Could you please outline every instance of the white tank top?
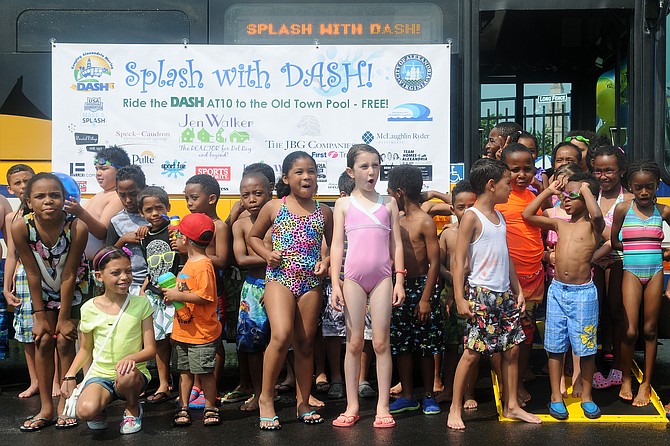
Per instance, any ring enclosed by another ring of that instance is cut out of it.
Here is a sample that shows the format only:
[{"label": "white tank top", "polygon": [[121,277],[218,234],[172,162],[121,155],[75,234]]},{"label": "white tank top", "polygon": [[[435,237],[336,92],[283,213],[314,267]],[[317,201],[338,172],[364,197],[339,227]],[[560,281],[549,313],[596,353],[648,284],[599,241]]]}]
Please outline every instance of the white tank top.
[{"label": "white tank top", "polygon": [[468,279],[471,286],[481,286],[493,291],[506,292],[510,289],[509,272],[509,252],[506,237],[506,226],[503,216],[499,211],[495,211],[500,221],[497,225],[493,223],[476,208],[472,207],[465,211],[473,211],[482,224],[482,230],[478,239],[469,244],[470,272]]}]

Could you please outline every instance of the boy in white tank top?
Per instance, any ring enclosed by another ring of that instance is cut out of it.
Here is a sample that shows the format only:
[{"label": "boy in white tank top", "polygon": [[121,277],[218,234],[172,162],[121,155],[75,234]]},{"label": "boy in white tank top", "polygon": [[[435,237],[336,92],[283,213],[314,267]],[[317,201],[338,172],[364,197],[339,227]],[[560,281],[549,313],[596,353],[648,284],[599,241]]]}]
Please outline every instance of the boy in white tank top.
[{"label": "boy in white tank top", "polygon": [[[504,413],[506,417],[537,424],[542,423],[538,417],[523,410],[519,405],[517,399],[518,367],[518,346],[525,338],[520,323],[520,314],[524,312],[525,302],[513,264],[510,260],[506,242],[505,222],[501,214],[494,210],[494,205],[507,202],[510,192],[510,173],[506,164],[498,160],[480,159],[472,167],[469,179],[477,196],[476,204],[466,212],[460,222],[455,254],[452,264],[454,294],[459,314],[468,318],[465,336],[464,352],[459,362],[454,380],[453,397],[447,424],[449,428],[460,430],[465,428],[462,418],[462,400],[467,379],[480,356],[500,352],[502,357],[502,367],[508,371],[503,377],[503,386],[505,390]],[[466,280],[465,274],[468,264],[470,272]]]}]

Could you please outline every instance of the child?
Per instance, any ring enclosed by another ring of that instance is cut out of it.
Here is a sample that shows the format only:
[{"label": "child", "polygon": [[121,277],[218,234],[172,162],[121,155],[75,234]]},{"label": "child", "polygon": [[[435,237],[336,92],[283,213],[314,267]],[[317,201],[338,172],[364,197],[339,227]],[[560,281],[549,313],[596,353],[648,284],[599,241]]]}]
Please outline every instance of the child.
[{"label": "child", "polygon": [[[7,244],[7,252],[5,263],[3,293],[9,305],[14,306],[14,321],[15,339],[23,345],[30,378],[30,384],[28,388],[19,394],[19,398],[28,398],[38,393],[38,383],[35,365],[35,346],[32,334],[32,307],[23,264],[18,261],[10,230],[13,220],[23,218],[23,209],[19,208],[17,211],[9,213],[5,216],[3,235]],[[6,175],[9,193],[23,201],[26,184],[35,174],[32,168],[24,164],[16,164],[9,168]]]},{"label": "child", "polygon": [[505,219],[507,244],[525,300],[525,314],[521,314],[521,321],[526,339],[524,343],[519,346],[519,381],[518,385],[520,402],[524,403],[532,398],[524,387],[523,380],[526,375],[535,329],[535,310],[544,298],[544,271],[542,260],[544,253],[544,246],[540,229],[530,225],[522,218],[522,212],[536,196],[528,189],[532,184],[541,193],[544,189],[542,185],[533,175],[534,169],[532,154],[523,144],[512,143],[503,150],[501,160],[507,164],[511,174],[511,183],[512,191],[507,201],[496,206],[497,210],[501,212]]},{"label": "child", "polygon": [[[249,173],[243,176],[240,185],[241,202],[243,207],[249,214],[249,218],[240,218],[232,225],[233,233],[233,248],[237,265],[247,270],[245,282],[242,288],[237,329],[237,346],[240,369],[250,370],[252,388],[237,387],[237,391],[242,394],[253,394],[252,398],[239,408],[243,411],[253,411],[258,410],[258,399],[261,395],[263,366],[263,354],[269,340],[270,328],[266,311],[261,302],[265,287],[265,270],[267,265],[266,261],[252,250],[247,244],[247,236],[256,220],[261,209],[272,198],[270,182],[262,173]],[[269,231],[263,239],[266,247],[271,248],[271,235]]]},{"label": "child", "polygon": [[583,172],[588,172],[591,168],[588,162],[587,156],[591,145],[591,141],[596,137],[595,133],[591,131],[575,130],[569,132],[567,136],[564,141],[570,143],[578,147],[581,153],[581,158],[582,160],[580,166]]},{"label": "child", "polygon": [[[259,399],[260,415],[259,427],[264,430],[276,430],[281,428],[274,406],[274,387],[290,345],[294,346],[297,404],[297,414],[300,421],[306,424],[322,423],[323,419],[308,404],[312,380],[313,358],[313,343],[321,302],[321,286],[319,277],[328,272],[328,259],[321,260],[322,239],[324,235],[329,246],[332,233],[332,213],[328,207],[313,199],[317,189],[317,169],[315,160],[306,152],[298,151],[289,154],[282,163],[282,176],[276,187],[279,200],[270,201],[261,210],[248,236],[250,248],[267,261],[266,278],[266,289],[264,301],[271,328],[271,339],[265,353],[262,392]],[[272,227],[272,250],[265,247],[264,237]]]},{"label": "child", "polygon": [[511,137],[523,129],[521,126],[515,122],[510,121],[498,123],[491,129],[486,146],[487,151],[496,159],[500,159],[503,150],[511,141]]},{"label": "child", "polygon": [[[440,254],[440,278],[443,284],[443,289],[441,295],[441,302],[444,306],[443,322],[444,342],[445,346],[444,355],[445,360],[443,390],[435,399],[438,404],[445,401],[451,401],[453,393],[453,383],[455,371],[458,364],[458,348],[463,339],[463,324],[455,306],[451,268],[451,260],[455,256],[456,243],[458,234],[459,224],[466,210],[474,205],[477,197],[472,186],[468,180],[462,180],[457,183],[452,192],[453,212],[458,221],[442,231],[439,238]],[[471,410],[476,409],[478,404],[474,397],[474,387],[478,375],[477,370],[473,370],[464,393],[464,409]]]},{"label": "child", "polygon": [[[77,402],[76,412],[78,417],[87,421],[90,429],[105,429],[107,425],[107,406],[116,399],[125,399],[126,405],[120,427],[120,434],[132,434],[141,430],[143,412],[139,398],[151,377],[145,362],[155,355],[155,346],[151,306],[147,299],[129,293],[132,281],[131,259],[127,249],[108,246],[99,251],[93,261],[96,279],[104,285],[104,293],[82,304],[81,314],[79,351],[64,376],[61,391],[63,398],[69,397],[76,386],[76,373],[94,357],[95,363],[89,372],[82,391]],[[113,325],[118,316],[118,324]],[[110,336],[109,329],[114,330]]]},{"label": "child", "polygon": [[[533,163],[537,160],[538,154],[538,143],[536,137],[532,134],[526,131],[520,131],[511,137],[511,142],[522,144],[530,150],[532,155]],[[534,177],[541,183],[545,189],[549,185],[548,176],[545,170],[541,167],[537,167]],[[538,192],[534,187],[530,186],[531,191],[538,194]]]},{"label": "child", "polygon": [[[549,412],[555,419],[564,420],[569,417],[561,389],[564,356],[570,346],[579,360],[582,377],[581,405],[585,417],[592,419],[599,418],[601,414],[599,407],[592,400],[592,381],[595,370],[595,355],[597,351],[598,299],[596,287],[591,279],[591,261],[605,225],[602,214],[594,197],[598,190],[598,183],[590,174],[581,172],[571,176],[566,183],[565,176],[554,182],[535,199],[523,212],[523,218],[531,224],[545,230],[555,231],[558,235],[555,251],[555,275],[548,290],[545,338],[545,348],[549,355],[549,370],[552,391]],[[561,195],[564,208],[571,220],[567,222],[559,218],[553,218],[537,215],[541,205],[551,195]]]},{"label": "child", "polygon": [[220,424],[219,410],[216,406],[216,379],[214,374],[216,353],[219,346],[222,327],[217,317],[216,280],[212,262],[205,252],[214,236],[215,228],[212,218],[200,213],[194,213],[183,217],[177,229],[178,233],[176,243],[179,250],[187,253],[189,258],[177,279],[177,288],[161,288],[166,303],[181,302],[187,304],[176,314],[177,324],[173,325],[172,339],[175,343],[178,367],[180,371],[180,406],[174,417],[174,426],[188,426],[192,422],[188,404],[195,374],[199,377],[205,400],[203,423],[206,427]]},{"label": "child", "polygon": [[83,207],[71,197],[65,197],[65,210],[69,213],[78,217],[87,224],[89,234],[85,251],[87,259],[92,259],[99,249],[104,246],[111,218],[124,208],[116,192],[116,175],[119,169],[132,164],[125,150],[116,146],[111,146],[98,151],[95,156],[94,163],[97,181],[103,190],[94,195]]},{"label": "child", "polygon": [[415,353],[418,357],[424,388],[424,397],[421,403],[424,415],[440,414],[440,408],[435,401],[433,387],[435,378],[434,355],[442,352],[443,344],[441,314],[439,310],[439,291],[437,287],[440,266],[439,247],[436,227],[432,218],[420,208],[419,198],[423,180],[421,171],[418,167],[407,165],[395,166],[388,174],[388,193],[397,201],[400,211],[404,212],[404,216],[400,219],[404,264],[407,269],[404,287],[406,298],[403,303],[393,310],[391,320],[391,351],[396,361],[402,388],[401,396],[390,404],[390,412],[394,414],[419,409],[419,404],[413,396],[413,364]]},{"label": "child", "polygon": [[140,226],[137,232],[142,253],[147,265],[148,271],[141,292],[146,295],[154,311],[153,317],[154,331],[156,343],[156,365],[159,381],[159,385],[155,392],[146,399],[149,404],[157,404],[170,399],[170,359],[172,347],[170,341],[170,336],[172,332],[175,307],[165,302],[158,283],[158,277],[167,272],[178,275],[181,264],[179,254],[171,249],[171,240],[169,232],[169,222],[165,217],[170,210],[169,196],[162,188],[154,186],[144,187],[137,198],[137,204],[140,215],[148,222],[150,226]]},{"label": "child", "polygon": [[[554,171],[564,164],[574,163],[581,166],[582,160],[581,152],[579,148],[571,143],[567,142],[561,142],[555,146],[552,152],[552,157],[553,169]],[[555,174],[548,179],[550,183],[554,181]]]},{"label": "child", "polygon": [[[220,195],[220,187],[218,182],[213,176],[205,174],[197,174],[187,180],[184,191],[187,207],[191,213],[202,213],[208,216],[214,222],[215,228],[213,238],[207,247],[206,254],[211,261],[215,269],[217,304],[217,315],[223,326],[226,321],[226,304],[225,285],[223,281],[223,270],[227,265],[230,252],[230,227],[218,217],[216,208]],[[191,408],[204,408],[205,400],[199,381],[200,377],[196,375],[194,388],[189,401]],[[223,352],[223,344],[218,344],[217,349],[217,363],[215,375],[219,378],[225,359]]]},{"label": "child", "polygon": [[[455,255],[452,260],[452,272],[454,284],[454,294],[459,314],[468,318],[463,355],[459,362],[454,380],[453,398],[447,423],[448,428],[460,430],[466,429],[462,419],[462,399],[467,380],[478,361],[479,355],[502,352],[502,379],[504,390],[504,416],[536,424],[542,422],[539,418],[525,411],[519,406],[517,398],[518,370],[518,350],[515,346],[525,339],[520,323],[520,314],[525,310],[525,302],[507,246],[505,221],[501,213],[494,209],[494,205],[507,202],[511,190],[509,169],[506,164],[498,160],[480,159],[474,163],[470,175],[470,181],[477,196],[476,204],[467,210],[460,222]],[[466,266],[470,271],[466,280]]]},{"label": "child", "polygon": [[[345,356],[345,373],[347,400],[347,409],[333,422],[333,426],[352,427],[359,419],[358,387],[364,338],[365,319],[368,296],[370,300],[373,346],[377,356],[377,375],[379,392],[374,427],[383,428],[394,427],[395,421],[389,410],[389,403],[392,368],[389,331],[392,305],[400,305],[404,299],[403,281],[405,273],[397,205],[394,199],[385,199],[374,190],[380,171],[380,156],[377,150],[367,144],[358,144],[351,147],[347,155],[347,173],[355,181],[355,189],[349,197],[342,197],[336,201],[334,213],[334,227],[332,251],[332,266],[330,272],[332,291],[331,303],[338,312],[343,308],[347,330],[347,346]],[[345,232],[348,246],[344,269],[344,285],[340,288],[340,272],[344,250]],[[394,286],[392,280],[392,259],[398,280]]]},{"label": "child", "polygon": [[147,275],[147,264],[140,245],[140,237],[137,232],[140,227],[146,227],[147,222],[138,211],[138,195],[146,186],[145,176],[139,166],[133,165],[119,169],[116,176],[116,190],[124,208],[111,219],[106,240],[107,246],[126,247],[132,252],[131,261],[133,268],[133,282],[129,292],[133,295],[138,295]]},{"label": "child", "polygon": [[[658,320],[661,304],[663,280],[663,264],[661,244],[663,240],[663,221],[670,224],[670,207],[657,203],[655,194],[660,182],[660,169],[654,161],[640,161],[630,165],[629,176],[629,185],[634,197],[617,205],[615,209],[611,232],[612,247],[623,252],[623,279],[622,286],[625,323],[626,329],[621,347],[622,384],[619,395],[622,399],[632,401],[633,406],[643,407],[649,404],[657,350]],[[637,394],[633,400],[631,377],[631,367],[635,344],[638,334],[638,321],[641,303],[644,306],[643,319],[645,363],[643,380],[640,384]],[[670,286],[665,290],[665,296],[670,298]]]},{"label": "child", "polygon": [[[74,342],[77,337],[76,324],[70,319],[78,319],[79,307],[86,290],[87,267],[83,255],[88,232],[85,222],[63,211],[65,191],[61,181],[52,173],[39,173],[31,178],[25,186],[24,202],[32,212],[11,223],[12,239],[25,270],[32,304],[34,342],[36,347],[36,365],[41,407],[39,412],[24,423],[19,429],[27,432],[38,431],[51,424],[54,413],[52,390],[54,374],[54,350],[57,351],[59,363],[59,381],[63,377],[62,373],[69,368],[74,357]],[[76,419],[60,416],[56,426],[71,427],[76,426]],[[58,413],[62,412],[65,400],[61,398],[58,405]]]}]

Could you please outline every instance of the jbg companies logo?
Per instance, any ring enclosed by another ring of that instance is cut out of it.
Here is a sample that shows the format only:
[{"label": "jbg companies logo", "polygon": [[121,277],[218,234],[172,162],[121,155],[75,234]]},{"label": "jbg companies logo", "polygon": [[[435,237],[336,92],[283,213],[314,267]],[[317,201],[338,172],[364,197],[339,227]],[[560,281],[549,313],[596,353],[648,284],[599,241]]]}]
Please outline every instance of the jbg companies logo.
[{"label": "jbg companies logo", "polygon": [[114,83],[104,81],[110,79],[112,73],[113,65],[109,59],[101,53],[95,52],[86,52],[77,58],[71,66],[76,83],[70,87],[78,91],[88,91],[95,92],[108,91],[114,88]]}]

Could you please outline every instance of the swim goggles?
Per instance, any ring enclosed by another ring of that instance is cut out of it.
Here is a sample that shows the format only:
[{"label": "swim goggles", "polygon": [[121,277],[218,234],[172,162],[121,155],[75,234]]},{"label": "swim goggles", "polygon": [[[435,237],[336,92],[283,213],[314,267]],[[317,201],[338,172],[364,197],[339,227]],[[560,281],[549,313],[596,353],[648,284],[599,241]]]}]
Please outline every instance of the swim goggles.
[{"label": "swim goggles", "polygon": [[582,142],[590,146],[590,140],[580,135],[575,135],[577,136],[570,136],[566,137],[565,142],[570,142],[574,139],[578,141]]},{"label": "swim goggles", "polygon": [[566,193],[565,191],[560,194],[565,198],[569,198],[569,199],[573,200],[577,199],[581,197],[581,193],[577,191],[567,192]]},{"label": "swim goggles", "polygon": [[114,167],[118,169],[120,169],[122,166],[117,165],[113,163],[109,160],[103,157],[99,157],[94,159],[94,165],[106,165]]}]

